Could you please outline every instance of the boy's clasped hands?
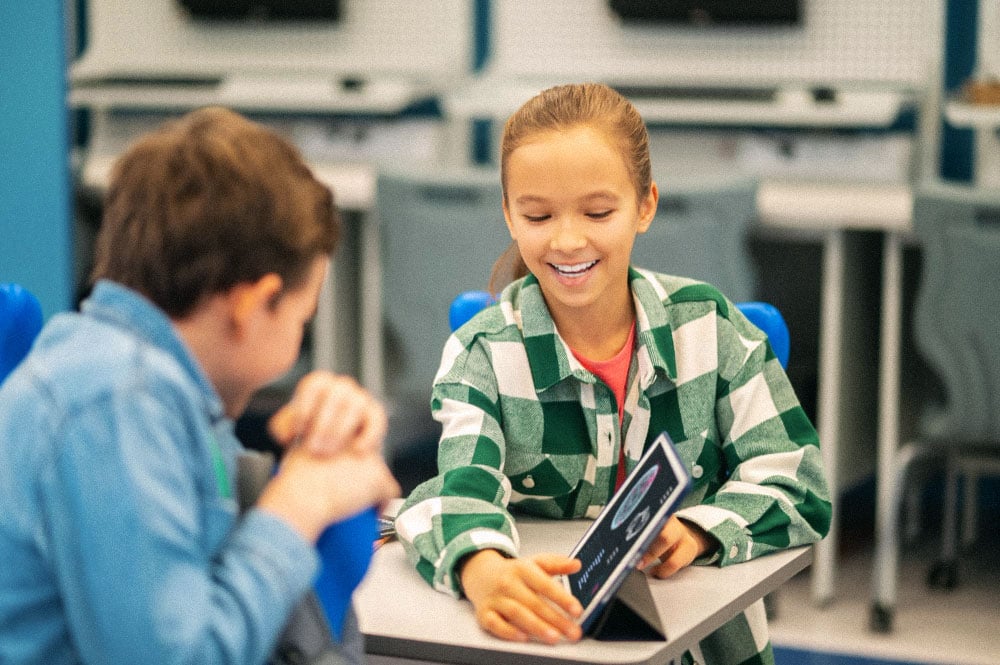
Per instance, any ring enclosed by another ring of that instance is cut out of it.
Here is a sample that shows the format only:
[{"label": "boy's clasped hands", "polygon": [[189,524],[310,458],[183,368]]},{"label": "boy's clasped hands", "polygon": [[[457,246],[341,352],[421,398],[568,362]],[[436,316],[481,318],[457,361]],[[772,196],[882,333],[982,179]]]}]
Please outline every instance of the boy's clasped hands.
[{"label": "boy's clasped hands", "polygon": [[382,457],[382,444],[387,426],[387,419],[382,405],[351,378],[324,371],[313,371],[300,381],[288,403],[276,412],[269,422],[269,432],[286,450],[277,474],[261,495],[257,506],[284,519],[309,541],[314,542],[328,524],[348,517],[374,504],[379,505],[399,495],[400,489]]}]

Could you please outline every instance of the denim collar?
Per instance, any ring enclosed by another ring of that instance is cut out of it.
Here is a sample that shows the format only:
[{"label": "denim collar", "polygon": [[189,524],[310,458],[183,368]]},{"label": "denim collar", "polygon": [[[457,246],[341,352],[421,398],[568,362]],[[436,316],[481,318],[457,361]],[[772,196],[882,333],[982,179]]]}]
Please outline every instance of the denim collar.
[{"label": "denim collar", "polygon": [[158,307],[138,292],[120,284],[107,280],[99,280],[88,298],[81,303],[81,313],[127,330],[165,352],[179,364],[199,389],[204,398],[208,412],[215,423],[224,418],[224,408],[220,397],[197,361],[183,341],[168,316]]}]

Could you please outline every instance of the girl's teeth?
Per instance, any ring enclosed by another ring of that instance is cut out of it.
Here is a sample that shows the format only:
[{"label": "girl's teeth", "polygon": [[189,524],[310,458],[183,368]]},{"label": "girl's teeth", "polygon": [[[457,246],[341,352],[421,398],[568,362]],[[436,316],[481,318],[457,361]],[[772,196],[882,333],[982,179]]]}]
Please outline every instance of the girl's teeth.
[{"label": "girl's teeth", "polygon": [[563,274],[572,275],[582,273],[594,265],[597,261],[591,261],[589,262],[581,263],[570,265],[559,265],[553,264],[557,271]]}]

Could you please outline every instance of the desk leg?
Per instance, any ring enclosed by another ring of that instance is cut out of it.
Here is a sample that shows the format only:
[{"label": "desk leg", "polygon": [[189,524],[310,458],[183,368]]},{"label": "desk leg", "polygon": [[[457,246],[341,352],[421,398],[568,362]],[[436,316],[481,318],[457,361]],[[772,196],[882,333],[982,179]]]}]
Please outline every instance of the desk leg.
[{"label": "desk leg", "polygon": [[316,313],[312,326],[312,364],[314,369],[334,371],[336,363],[335,359],[337,344],[335,328],[336,290],[335,264],[331,262],[318,300]]},{"label": "desk leg", "polygon": [[362,216],[360,228],[360,260],[359,279],[361,291],[359,301],[361,341],[359,345],[360,355],[360,379],[363,386],[380,398],[385,396],[383,323],[382,318],[382,280],[380,222],[376,211],[371,211]]},{"label": "desk leg", "polygon": [[909,467],[912,451],[908,448],[900,452],[899,415],[902,317],[902,292],[903,270],[902,239],[899,233],[887,233],[885,242],[883,264],[882,303],[877,475],[876,480],[876,507],[875,556],[873,575],[873,604],[872,627],[879,632],[887,632],[891,629],[892,611],[895,602],[898,561],[898,511],[903,479],[901,471]]},{"label": "desk leg", "polygon": [[841,398],[841,363],[844,351],[843,333],[844,271],[845,261],[845,231],[836,229],[827,231],[824,239],[820,322],[817,423],[820,436],[821,448],[834,508],[829,532],[826,538],[815,545],[811,577],[811,587],[813,602],[818,605],[827,604],[832,600],[835,580],[836,554],[839,526],[839,512],[837,508],[839,443],[840,431],[839,405]]}]

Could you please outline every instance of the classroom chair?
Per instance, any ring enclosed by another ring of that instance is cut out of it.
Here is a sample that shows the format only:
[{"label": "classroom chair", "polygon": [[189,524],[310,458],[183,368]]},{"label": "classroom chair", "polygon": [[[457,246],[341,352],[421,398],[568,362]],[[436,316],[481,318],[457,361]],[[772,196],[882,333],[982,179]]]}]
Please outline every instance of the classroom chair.
[{"label": "classroom chair", "polygon": [[40,303],[32,293],[19,284],[3,282],[0,286],[0,384],[15,367],[26,356],[42,326],[43,318]]},{"label": "classroom chair", "polygon": [[743,179],[700,182],[696,184],[682,183],[668,177],[656,177],[660,191],[660,198],[655,217],[647,232],[637,237],[632,251],[632,264],[658,272],[689,277],[710,283],[736,302],[753,300],[757,293],[757,274],[747,243],[748,233],[757,216],[756,196],[758,187],[755,180]]},{"label": "classroom chair", "polygon": [[966,524],[974,528],[976,500],[975,487],[980,472],[1000,473],[1000,269],[1000,191],[934,184],[915,191],[913,215],[914,231],[922,249],[923,268],[914,306],[912,326],[916,348],[939,379],[943,397],[928,401],[921,409],[916,438],[903,444],[893,456],[891,473],[879,478],[880,492],[888,499],[877,502],[876,541],[870,626],[876,633],[892,631],[899,553],[899,525],[908,477],[917,462],[936,461],[945,473],[941,560],[932,567],[928,582],[933,586],[949,588],[957,583],[956,527],[959,479],[964,476],[966,488]]},{"label": "classroom chair", "polygon": [[[788,326],[780,310],[772,304],[760,301],[746,301],[735,304],[747,319],[766,334],[775,356],[783,368],[787,367],[790,351],[790,336]],[[458,294],[453,300],[449,309],[449,324],[452,331],[456,330],[495,300],[488,292],[480,290],[470,290]]]},{"label": "classroom chair", "polygon": [[390,457],[429,442],[436,446],[440,426],[431,419],[429,406],[431,389],[448,333],[447,311],[454,294],[471,287],[486,288],[493,262],[511,242],[502,214],[502,197],[499,174],[496,169],[464,169],[396,172],[385,170],[378,174],[376,185],[376,214],[381,236],[382,304],[385,345],[385,395],[390,417],[390,427],[385,446]]},{"label": "classroom chair", "polygon": [[[295,607],[276,643],[269,665],[291,665],[295,664],[332,665],[344,662],[355,662],[363,653],[363,641],[352,605],[353,592],[367,572],[373,552],[373,544],[378,534],[377,508],[369,508],[327,527],[318,539],[316,546],[320,561],[320,570],[311,592],[306,594]],[[237,459],[236,494],[241,515],[252,507],[276,470],[274,455],[268,452],[246,450]]]}]

